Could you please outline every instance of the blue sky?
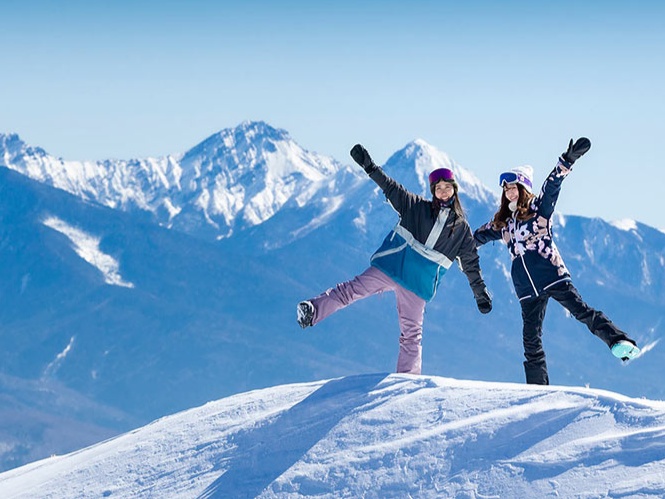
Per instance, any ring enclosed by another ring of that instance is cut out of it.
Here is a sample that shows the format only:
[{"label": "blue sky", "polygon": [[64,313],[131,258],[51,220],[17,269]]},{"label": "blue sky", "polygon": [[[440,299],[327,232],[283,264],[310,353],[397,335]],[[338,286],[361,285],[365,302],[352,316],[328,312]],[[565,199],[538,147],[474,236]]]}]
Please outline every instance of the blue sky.
[{"label": "blue sky", "polygon": [[536,168],[535,181],[540,184],[571,137],[588,136],[594,145],[564,185],[558,208],[561,212],[610,219],[633,218],[663,230],[665,168],[659,164],[665,127],[665,11],[664,2],[564,1],[555,2],[435,1],[306,2],[302,1],[67,1],[4,0],[0,6],[3,75],[0,79],[0,132],[16,132],[30,144],[67,159],[133,158],[183,152],[213,133],[251,118],[288,130],[301,146],[349,163],[348,149],[356,142],[364,143],[380,164],[414,138],[423,138],[475,173],[497,193],[496,179],[501,170],[528,163]]}]

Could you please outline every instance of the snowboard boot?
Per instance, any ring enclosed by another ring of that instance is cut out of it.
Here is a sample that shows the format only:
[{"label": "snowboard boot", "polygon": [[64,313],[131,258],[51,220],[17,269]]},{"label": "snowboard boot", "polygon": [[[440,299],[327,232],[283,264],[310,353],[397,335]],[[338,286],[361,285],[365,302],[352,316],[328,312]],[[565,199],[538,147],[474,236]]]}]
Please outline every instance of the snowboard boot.
[{"label": "snowboard boot", "polygon": [[312,326],[312,322],[314,317],[314,308],[313,304],[309,301],[303,301],[298,304],[297,309],[297,322],[303,329]]},{"label": "snowboard boot", "polygon": [[611,347],[611,351],[614,356],[621,359],[623,361],[631,360],[638,356],[641,350],[635,344],[630,341],[624,340],[620,340]]},{"label": "snowboard boot", "polygon": [[533,364],[524,361],[524,366],[527,384],[549,385],[549,380],[546,363],[544,361]]}]

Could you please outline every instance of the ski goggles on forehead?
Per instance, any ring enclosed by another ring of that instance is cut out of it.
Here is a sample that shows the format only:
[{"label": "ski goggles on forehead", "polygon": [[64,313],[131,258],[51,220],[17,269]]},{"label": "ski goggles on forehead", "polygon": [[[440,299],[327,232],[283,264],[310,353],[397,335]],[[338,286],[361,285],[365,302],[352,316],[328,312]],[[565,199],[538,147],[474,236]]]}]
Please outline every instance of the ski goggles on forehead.
[{"label": "ski goggles on forehead", "polygon": [[503,187],[507,184],[521,183],[522,184],[530,189],[532,188],[532,182],[528,177],[523,174],[514,172],[506,172],[500,175],[499,182],[500,187]]},{"label": "ski goggles on forehead", "polygon": [[429,177],[429,181],[430,185],[436,184],[442,180],[447,181],[455,181],[454,174],[451,169],[444,168],[440,168],[430,173]]}]

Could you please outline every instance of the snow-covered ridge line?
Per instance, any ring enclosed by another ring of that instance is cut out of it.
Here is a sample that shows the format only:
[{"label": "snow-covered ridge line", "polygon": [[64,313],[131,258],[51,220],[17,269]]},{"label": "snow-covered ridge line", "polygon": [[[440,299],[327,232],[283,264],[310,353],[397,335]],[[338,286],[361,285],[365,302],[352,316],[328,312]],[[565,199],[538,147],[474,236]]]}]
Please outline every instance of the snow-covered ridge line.
[{"label": "snow-covered ridge line", "polygon": [[613,226],[621,230],[626,231],[638,231],[637,223],[635,220],[626,218],[624,219],[615,220],[608,222]]},{"label": "snow-covered ridge line", "polygon": [[149,158],[138,160],[71,161],[51,156],[42,149],[30,147],[16,135],[0,135],[0,148],[3,165],[36,180],[71,193],[86,200],[91,200],[108,207],[122,209],[132,203],[141,209],[152,210],[155,199],[159,193],[178,185],[181,173],[177,157]]},{"label": "snow-covered ridge line", "polygon": [[[308,151],[297,144],[286,131],[274,128],[263,122],[245,122],[235,128],[222,130],[184,153],[156,158],[96,161],[67,161],[51,156],[41,149],[28,146],[16,135],[0,135],[0,164],[17,171],[31,178],[111,208],[127,211],[138,210],[150,213],[158,224],[191,233],[203,228],[214,233],[214,238],[221,239],[247,227],[257,226],[270,219],[294,201],[301,207],[303,199],[317,196],[336,197],[347,193],[331,191],[339,188],[339,177],[365,177],[358,167],[345,165],[329,157]],[[463,193],[485,202],[493,196],[472,173],[453,163],[446,154],[419,139],[408,144],[397,156],[403,156],[418,177],[414,185],[420,185],[424,195],[428,195],[427,176],[432,168],[444,166],[455,170]],[[331,206],[324,206],[322,212],[313,214],[313,218],[322,219],[330,214]],[[291,233],[306,233],[303,227],[296,227]]]},{"label": "snow-covered ridge line", "polygon": [[296,197],[311,186],[334,176],[344,167],[330,158],[306,151],[295,143],[284,130],[275,129],[262,122],[245,122],[236,128],[223,130],[183,154],[136,160],[111,160],[92,162],[65,161],[51,156],[41,149],[28,146],[16,135],[0,135],[0,156],[3,165],[36,180],[115,209],[147,211],[153,215],[158,223],[168,227],[177,227],[187,232],[196,231],[196,227],[210,226],[219,238],[228,236],[236,225],[251,226],[260,224],[272,217],[291,199]]},{"label": "snow-covered ridge line", "polygon": [[46,459],[0,474],[0,496],[16,498],[129,497],[155,496],[164,497],[363,497],[543,497],[620,496],[663,497],[665,490],[665,402],[633,399],[602,390],[453,380],[449,378],[378,373],[275,387],[236,395],[158,420],[150,425],[69,455]]}]

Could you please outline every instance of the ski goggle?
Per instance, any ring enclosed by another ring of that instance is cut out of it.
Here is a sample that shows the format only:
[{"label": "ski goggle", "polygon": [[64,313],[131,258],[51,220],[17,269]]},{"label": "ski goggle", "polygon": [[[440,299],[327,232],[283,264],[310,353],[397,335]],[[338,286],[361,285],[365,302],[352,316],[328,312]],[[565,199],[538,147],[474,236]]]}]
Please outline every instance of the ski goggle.
[{"label": "ski goggle", "polygon": [[514,172],[505,172],[500,175],[499,182],[500,187],[503,187],[507,184],[520,183],[527,187],[530,191],[532,188],[532,182],[528,177],[523,174]]},{"label": "ski goggle", "polygon": [[455,181],[454,174],[451,169],[444,168],[440,168],[433,171],[429,174],[429,182],[431,186],[443,180],[444,181],[453,182]]}]

